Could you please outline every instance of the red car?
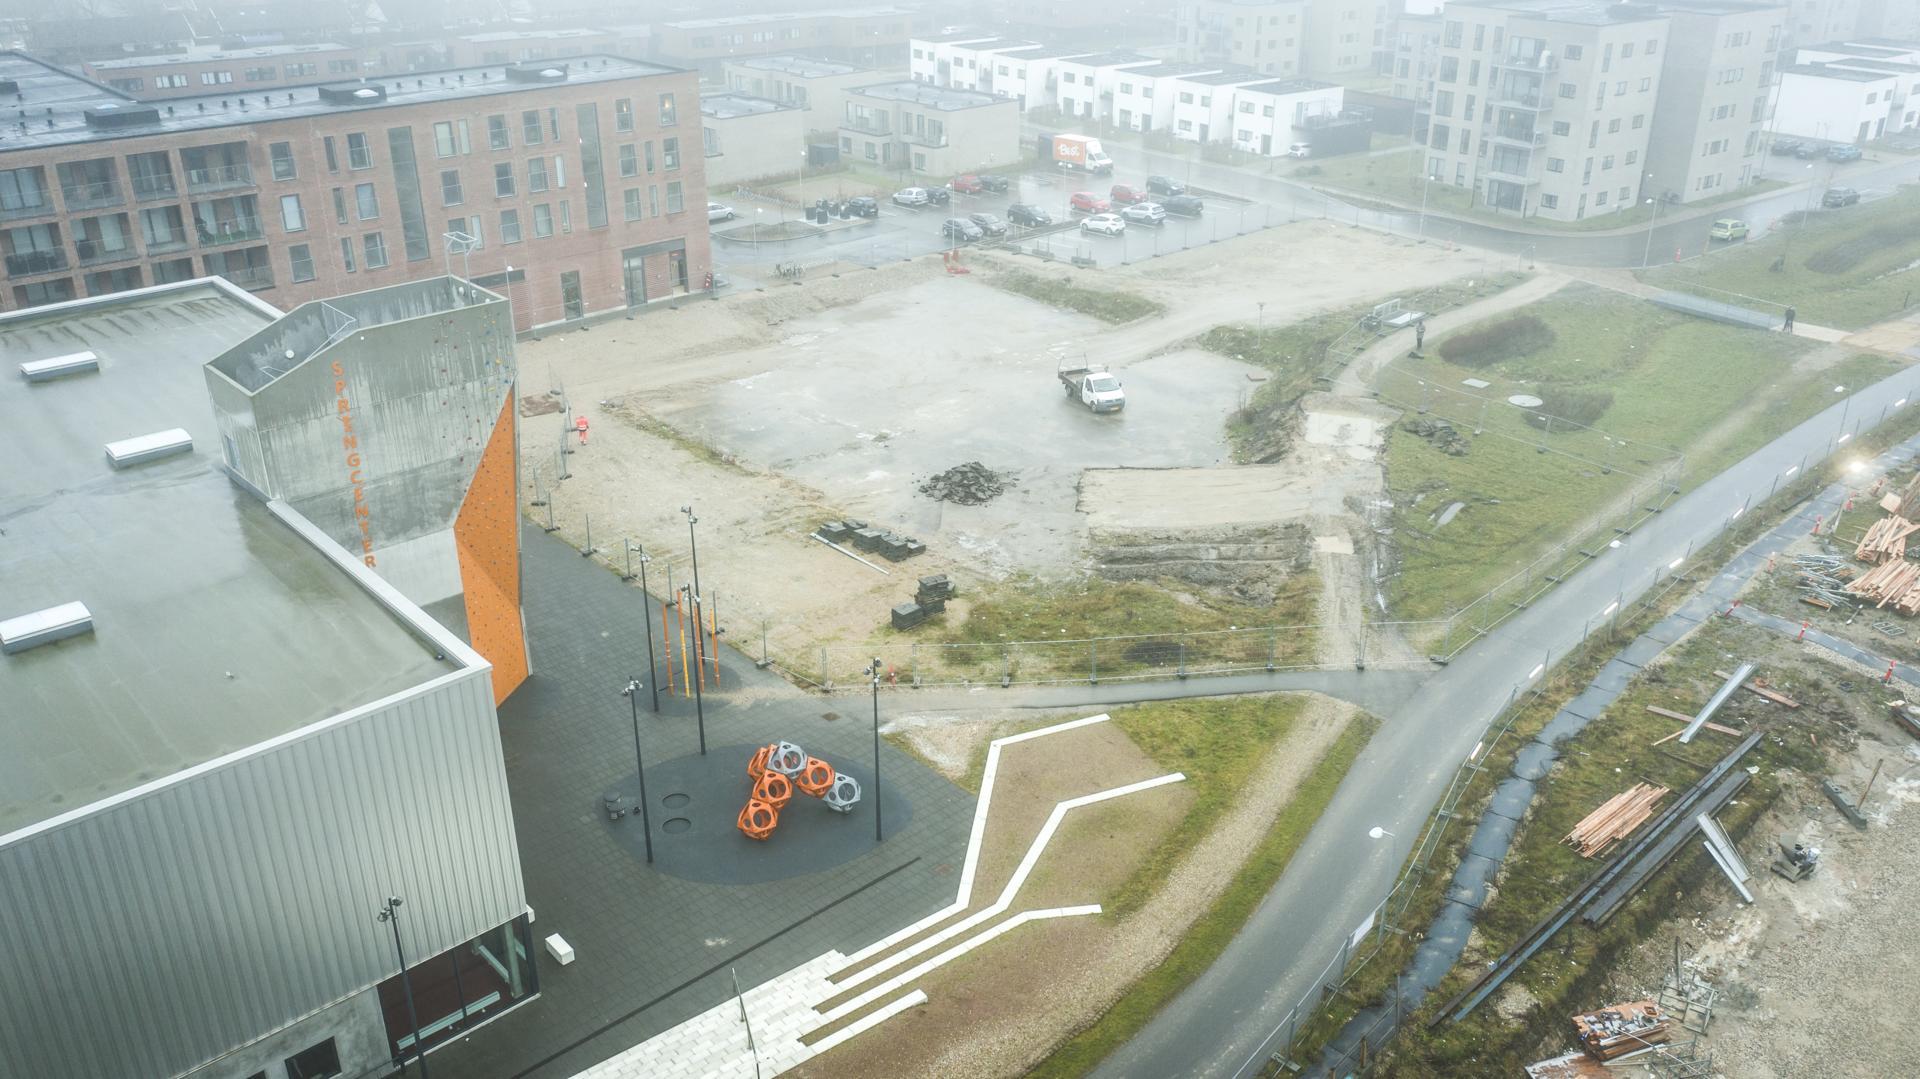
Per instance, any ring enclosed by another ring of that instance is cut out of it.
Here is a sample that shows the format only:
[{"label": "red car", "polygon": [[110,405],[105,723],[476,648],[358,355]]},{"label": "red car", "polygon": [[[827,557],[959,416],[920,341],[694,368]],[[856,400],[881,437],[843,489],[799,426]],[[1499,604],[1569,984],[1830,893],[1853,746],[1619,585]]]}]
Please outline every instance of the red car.
[{"label": "red car", "polygon": [[1110,197],[1112,203],[1118,205],[1128,205],[1145,201],[1151,196],[1143,189],[1137,188],[1124,184],[1116,184],[1111,188]]},{"label": "red car", "polygon": [[969,174],[958,177],[951,182],[950,186],[956,193],[979,194],[985,190],[984,185],[978,176]]},{"label": "red car", "polygon": [[1089,191],[1073,192],[1070,198],[1070,207],[1072,211],[1091,214],[1103,214],[1111,211],[1111,204],[1107,199],[1103,199]]}]

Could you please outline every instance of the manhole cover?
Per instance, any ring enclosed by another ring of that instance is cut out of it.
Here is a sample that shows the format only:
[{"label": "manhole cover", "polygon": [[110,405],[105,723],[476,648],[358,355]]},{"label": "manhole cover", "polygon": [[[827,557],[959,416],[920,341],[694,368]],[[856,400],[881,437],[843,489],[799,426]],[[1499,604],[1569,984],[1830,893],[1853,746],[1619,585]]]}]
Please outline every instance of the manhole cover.
[{"label": "manhole cover", "polygon": [[1524,394],[1514,394],[1507,399],[1510,404],[1523,408],[1537,408],[1544,403],[1542,399],[1532,395]]},{"label": "manhole cover", "polygon": [[662,831],[669,834],[676,834],[685,832],[690,829],[691,823],[688,818],[680,817],[674,817],[665,821],[662,826]]},{"label": "manhole cover", "polygon": [[685,793],[670,793],[663,798],[663,805],[670,809],[677,809],[689,805],[690,797]]}]

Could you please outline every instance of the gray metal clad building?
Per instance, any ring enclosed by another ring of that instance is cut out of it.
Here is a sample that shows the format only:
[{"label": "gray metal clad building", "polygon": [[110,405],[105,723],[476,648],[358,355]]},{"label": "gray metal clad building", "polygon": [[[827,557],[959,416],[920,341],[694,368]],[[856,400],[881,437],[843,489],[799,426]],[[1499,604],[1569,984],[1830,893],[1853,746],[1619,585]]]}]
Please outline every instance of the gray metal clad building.
[{"label": "gray metal clad building", "polygon": [[385,896],[403,896],[400,921],[425,1046],[456,1036],[535,995],[531,937],[487,661],[298,512],[233,480],[224,461],[202,365],[279,318],[279,312],[216,278],[1,314],[0,321],[0,771],[0,1076],[38,1079],[384,1073],[396,1053],[414,1053],[390,927],[374,920]]}]

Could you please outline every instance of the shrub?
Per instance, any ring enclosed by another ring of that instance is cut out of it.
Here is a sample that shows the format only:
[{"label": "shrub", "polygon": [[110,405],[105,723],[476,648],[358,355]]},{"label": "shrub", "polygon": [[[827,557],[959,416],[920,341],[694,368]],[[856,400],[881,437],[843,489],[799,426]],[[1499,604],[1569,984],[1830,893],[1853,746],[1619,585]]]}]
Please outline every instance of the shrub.
[{"label": "shrub", "polygon": [[1439,345],[1440,356],[1461,367],[1476,368],[1528,355],[1543,350],[1554,343],[1555,335],[1552,329],[1537,316],[1522,315],[1496,322],[1484,324],[1452,335]]}]

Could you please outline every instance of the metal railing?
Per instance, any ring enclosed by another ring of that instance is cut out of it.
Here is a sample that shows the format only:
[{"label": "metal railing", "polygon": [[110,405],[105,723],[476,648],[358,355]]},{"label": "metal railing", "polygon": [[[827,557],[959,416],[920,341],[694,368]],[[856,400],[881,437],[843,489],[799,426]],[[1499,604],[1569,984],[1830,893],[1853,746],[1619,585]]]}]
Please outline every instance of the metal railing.
[{"label": "metal railing", "polygon": [[200,246],[213,247],[256,241],[264,238],[265,234],[263,220],[257,217],[237,217],[211,222],[195,221],[196,232]]},{"label": "metal railing", "polygon": [[249,165],[242,163],[191,169],[186,170],[187,184],[190,191],[198,192],[255,185]]},{"label": "metal railing", "polygon": [[65,252],[61,250],[46,250],[7,255],[4,260],[7,272],[12,276],[23,276],[66,270],[69,264]]},{"label": "metal railing", "polygon": [[84,238],[75,238],[75,251],[80,265],[89,265],[104,262],[130,259],[139,257],[139,251],[129,242],[116,247],[107,247],[100,241]]},{"label": "metal railing", "polygon": [[119,205],[124,201],[118,181],[102,181],[98,182],[67,185],[62,186],[63,198],[68,209],[75,210]]},{"label": "metal railing", "polygon": [[0,204],[0,220],[15,220],[41,216],[53,213],[55,209],[45,189],[38,189],[30,192],[22,191],[21,195],[30,195],[39,201],[23,202],[12,200]]},{"label": "metal railing", "polygon": [[275,281],[272,271],[268,266],[235,268],[218,271],[217,275],[244,289],[253,290],[274,287]]},{"label": "metal railing", "polygon": [[163,176],[137,176],[133,178],[132,183],[136,201],[145,201],[172,198],[177,197],[178,192],[171,173]]}]

